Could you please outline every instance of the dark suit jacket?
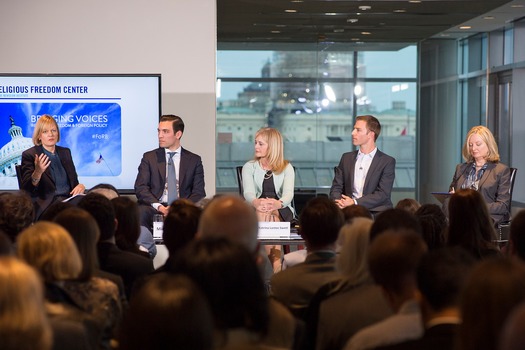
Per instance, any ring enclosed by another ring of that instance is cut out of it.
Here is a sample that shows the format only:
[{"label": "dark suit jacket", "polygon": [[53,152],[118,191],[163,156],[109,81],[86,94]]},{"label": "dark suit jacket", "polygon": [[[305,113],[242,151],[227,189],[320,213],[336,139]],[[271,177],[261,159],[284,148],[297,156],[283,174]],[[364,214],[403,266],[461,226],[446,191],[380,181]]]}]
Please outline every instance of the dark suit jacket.
[{"label": "dark suit jacket", "polygon": [[120,276],[123,280],[127,298],[129,299],[135,281],[149,274],[154,271],[152,260],[149,259],[137,254],[120,250],[115,244],[107,242],[99,242],[97,245],[97,253],[101,270],[109,272]]},{"label": "dark suit jacket", "polygon": [[[378,150],[377,151],[371,164],[365,180],[362,197],[357,199],[357,203],[365,207],[374,213],[380,212],[393,207],[391,200],[391,193],[395,177],[395,159]],[[330,199],[340,199],[342,194],[352,197],[353,186],[355,167],[358,151],[343,153],[339,164],[335,170],[335,175],[330,192]]]},{"label": "dark suit jacket", "polygon": [[[505,165],[501,163],[488,163],[487,168],[479,182],[478,190],[487,204],[489,212],[495,223],[509,219],[510,213],[510,169]],[[454,176],[450,185],[450,189],[454,188],[456,190],[461,189],[462,185],[466,183],[469,170],[473,163],[462,163],[457,165]]]},{"label": "dark suit jacket", "polygon": [[[158,203],[164,189],[166,176],[166,157],[164,148],[157,148],[144,154],[138,169],[138,174],[135,183],[135,192],[139,203],[151,206],[152,203]],[[206,196],[205,190],[204,175],[203,167],[201,157],[183,148],[182,147],[179,169],[177,176],[179,183],[179,194],[180,198],[185,198],[194,202],[198,201]]]},{"label": "dark suit jacket", "polygon": [[282,303],[290,309],[294,315],[302,317],[313,296],[321,286],[329,282],[341,278],[341,276],[335,269],[335,252],[322,251],[309,253],[304,262],[291,267],[276,274],[271,279],[271,288],[273,297]]},{"label": "dark suit jacket", "polygon": [[429,350],[454,350],[454,344],[459,325],[457,324],[438,324],[425,330],[425,332],[422,338],[393,345],[376,348],[376,350],[422,350],[420,349]]},{"label": "dark suit jacket", "polygon": [[[46,169],[37,185],[33,186],[31,179],[33,173],[35,169],[35,155],[39,155],[43,153],[43,146],[35,146],[23,152],[22,157],[22,189],[28,192],[32,198],[35,210],[35,218],[38,219],[44,210],[54,201],[56,187],[52,176],[50,166]],[[70,191],[79,184],[78,178],[71,154],[70,150],[64,147],[56,146],[55,151],[58,155],[67,175],[70,186]]]}]

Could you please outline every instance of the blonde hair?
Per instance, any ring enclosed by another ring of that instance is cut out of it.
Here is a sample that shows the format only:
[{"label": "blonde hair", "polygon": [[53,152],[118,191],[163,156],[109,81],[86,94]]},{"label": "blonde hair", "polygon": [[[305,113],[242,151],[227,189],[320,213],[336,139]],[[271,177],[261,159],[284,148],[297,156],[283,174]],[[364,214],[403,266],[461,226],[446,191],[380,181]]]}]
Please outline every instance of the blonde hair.
[{"label": "blonde hair", "polygon": [[[255,137],[261,136],[268,145],[268,152],[267,156],[269,165],[271,168],[271,170],[278,174],[284,171],[284,170],[289,163],[288,161],[284,159],[284,147],[282,135],[280,133],[277,129],[265,127],[260,129],[256,132]],[[254,160],[259,160],[259,158],[255,156]]]},{"label": "blonde hair", "polygon": [[46,282],[52,282],[75,279],[77,278],[82,270],[82,263],[80,255],[76,246],[73,240],[67,231],[61,226],[52,222],[40,221],[24,230],[19,236],[17,250],[19,257],[39,271],[41,275]]},{"label": "blonde hair", "polygon": [[57,142],[61,141],[60,140],[60,131],[58,125],[56,121],[51,115],[45,114],[38,119],[38,120],[35,126],[34,132],[33,133],[32,140],[34,145],[38,146],[42,145],[41,138],[41,134],[45,128],[51,126],[56,128],[57,132]]},{"label": "blonde hair", "polygon": [[490,130],[487,127],[479,125],[480,126],[475,126],[468,132],[463,146],[462,153],[463,159],[468,162],[473,162],[474,160],[472,156],[469,151],[469,140],[472,135],[475,134],[479,135],[488,148],[488,154],[486,158],[486,161],[496,163],[500,161],[500,158],[497,145],[494,137]]},{"label": "blonde hair", "polygon": [[52,331],[45,310],[42,283],[36,271],[26,264],[14,257],[0,257],[0,349],[4,350],[33,349],[46,350],[51,348],[52,342]]},{"label": "blonde hair", "polygon": [[344,225],[340,230],[337,242],[340,252],[336,261],[336,269],[340,272],[353,284],[359,284],[365,282],[369,277],[369,273],[367,259],[367,253],[370,240],[370,229],[374,220],[367,218],[359,217],[352,219],[351,223]]}]

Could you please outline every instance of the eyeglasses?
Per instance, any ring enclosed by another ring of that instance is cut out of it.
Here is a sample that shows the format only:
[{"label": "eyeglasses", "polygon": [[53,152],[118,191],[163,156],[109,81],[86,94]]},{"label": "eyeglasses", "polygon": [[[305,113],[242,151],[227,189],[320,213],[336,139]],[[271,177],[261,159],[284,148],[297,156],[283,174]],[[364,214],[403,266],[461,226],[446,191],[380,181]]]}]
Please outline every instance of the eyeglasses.
[{"label": "eyeglasses", "polygon": [[52,134],[57,134],[58,132],[58,130],[56,129],[52,129],[50,130],[43,130],[42,133],[43,135]]}]

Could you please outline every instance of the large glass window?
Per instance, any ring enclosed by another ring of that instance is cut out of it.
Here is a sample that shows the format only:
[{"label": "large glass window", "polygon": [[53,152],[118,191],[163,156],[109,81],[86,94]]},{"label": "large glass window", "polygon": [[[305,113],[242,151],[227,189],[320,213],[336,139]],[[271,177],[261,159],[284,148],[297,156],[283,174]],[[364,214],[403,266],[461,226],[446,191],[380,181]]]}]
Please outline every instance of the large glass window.
[{"label": "large glass window", "polygon": [[383,130],[377,144],[381,150],[396,157],[397,161],[395,188],[413,193],[415,185],[415,162],[417,54],[416,46],[410,45],[401,50],[392,52],[364,52],[333,50],[329,45],[317,50],[308,51],[302,50],[260,51],[217,51],[217,192],[236,192],[235,168],[253,157],[254,134],[260,127],[271,126],[280,130],[285,140],[285,157],[292,162],[296,170],[296,189],[328,193],[333,177],[334,169],[343,153],[354,150],[351,138],[355,115],[373,114],[381,121]]}]

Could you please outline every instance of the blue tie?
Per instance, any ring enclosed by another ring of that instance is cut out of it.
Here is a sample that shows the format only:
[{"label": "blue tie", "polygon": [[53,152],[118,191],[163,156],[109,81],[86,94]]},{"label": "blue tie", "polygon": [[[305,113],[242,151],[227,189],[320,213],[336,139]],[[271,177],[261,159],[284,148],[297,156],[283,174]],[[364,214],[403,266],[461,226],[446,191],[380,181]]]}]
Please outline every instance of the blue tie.
[{"label": "blue tie", "polygon": [[175,166],[173,160],[173,156],[177,153],[175,152],[167,152],[169,156],[168,165],[168,173],[167,180],[168,187],[167,185],[168,191],[168,203],[169,205],[178,198],[176,186],[177,179],[176,176]]}]

